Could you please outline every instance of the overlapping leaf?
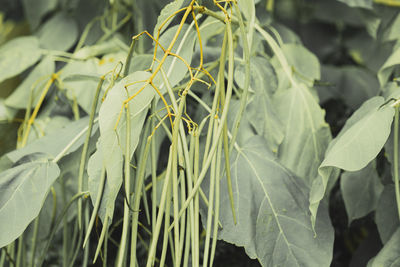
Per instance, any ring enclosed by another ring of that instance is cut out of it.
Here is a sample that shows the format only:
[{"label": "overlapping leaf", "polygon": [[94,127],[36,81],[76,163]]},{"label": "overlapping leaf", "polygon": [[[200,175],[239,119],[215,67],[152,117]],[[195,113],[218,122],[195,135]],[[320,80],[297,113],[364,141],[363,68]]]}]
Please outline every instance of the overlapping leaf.
[{"label": "overlapping leaf", "polygon": [[38,215],[50,187],[54,181],[59,175],[60,171],[56,163],[50,162],[44,155],[36,154],[23,159],[27,162],[7,170],[0,174],[0,228],[4,230],[0,232],[0,248],[14,241],[19,235],[20,236],[31,221]]},{"label": "overlapping leaf", "polygon": [[37,38],[32,36],[22,37],[16,38],[8,42],[0,47],[0,82],[6,79],[14,76],[20,73],[38,61],[41,55],[41,52],[39,48],[39,42]]},{"label": "overlapping leaf", "polygon": [[[6,155],[13,162],[17,161],[24,156],[29,154],[38,152],[45,153],[54,158],[62,152],[66,155],[78,149],[82,145],[85,140],[87,128],[89,123],[88,116],[79,120],[66,125],[62,128],[53,133],[47,135],[35,141],[20,149],[11,152]],[[92,134],[96,132],[98,125],[94,123]]]},{"label": "overlapping leaf", "polygon": [[[249,121],[259,135],[263,136],[267,141],[271,150],[276,154],[279,146],[282,142],[284,137],[284,127],[278,116],[273,108],[271,97],[277,86],[277,82],[274,71],[271,65],[267,60],[260,57],[251,59],[251,77],[250,88],[255,92],[251,102],[247,107]],[[239,86],[244,87],[244,73],[243,68],[240,66],[236,68],[235,75],[235,79]]]},{"label": "overlapping leaf", "polygon": [[54,16],[49,20],[38,30],[37,34],[41,47],[48,49],[66,51],[77,41],[78,37],[78,26],[75,20],[71,17],[66,14],[61,12]]},{"label": "overlapping leaf", "polygon": [[285,136],[279,150],[279,158],[283,165],[291,170],[297,175],[302,178],[310,185],[318,175],[318,168],[322,161],[326,149],[331,139],[329,127],[324,118],[325,113],[318,104],[308,88],[301,84],[284,91],[278,92],[273,102],[279,118],[284,123],[284,128]]},{"label": "overlapping leaf", "polygon": [[6,100],[5,104],[11,107],[20,109],[27,108],[29,97],[32,93],[32,108],[36,105],[40,95],[40,91],[44,88],[45,83],[48,81],[55,70],[55,62],[49,57],[44,58],[31,72]]},{"label": "overlapping leaf", "polygon": [[312,214],[316,214],[319,202],[325,195],[330,176],[334,168],[338,168],[350,171],[357,171],[365,167],[368,163],[374,159],[382,148],[389,136],[394,113],[394,109],[388,105],[381,107],[384,102],[383,97],[374,97],[363,104],[347,121],[345,125],[339,134],[329,145],[324,159],[319,168],[319,172],[320,176],[313,183],[310,198],[310,209]]},{"label": "overlapping leaf", "polygon": [[[279,163],[273,154],[268,149],[268,145],[262,137],[253,137],[231,160],[231,171],[235,206],[237,217],[237,224],[235,225],[232,219],[228,194],[221,195],[220,218],[223,227],[219,234],[219,238],[239,246],[244,246],[247,254],[252,258],[257,258],[263,266],[329,266],[332,256],[332,249],[333,233],[326,210],[321,207],[318,217],[316,228],[316,235],[312,228],[311,222],[307,210],[309,189],[303,181]],[[221,187],[226,188],[226,180],[224,177],[221,181]]]},{"label": "overlapping leaf", "polygon": [[[122,172],[123,154],[125,153],[126,141],[126,114],[123,105],[123,101],[127,99],[141,89],[145,84],[145,80],[151,76],[149,72],[138,71],[128,76],[117,83],[109,92],[99,111],[100,138],[99,142],[103,156],[103,163],[106,169],[107,175],[106,187],[109,187],[109,195],[105,196],[108,199],[107,204],[107,215],[112,219],[114,208],[114,203],[120,187],[122,183]],[[148,84],[140,93],[129,102],[129,106],[131,122],[131,127],[130,132],[131,136],[130,151],[132,156],[138,144],[140,135],[146,116],[148,107],[155,95],[154,89]],[[121,113],[119,123],[118,118]]]},{"label": "overlapping leaf", "polygon": [[349,225],[355,219],[357,219],[367,215],[371,211],[375,210],[378,204],[378,200],[383,190],[383,186],[380,181],[375,164],[370,163],[364,168],[355,172],[344,172],[341,177],[340,184],[341,190],[347,213]]}]

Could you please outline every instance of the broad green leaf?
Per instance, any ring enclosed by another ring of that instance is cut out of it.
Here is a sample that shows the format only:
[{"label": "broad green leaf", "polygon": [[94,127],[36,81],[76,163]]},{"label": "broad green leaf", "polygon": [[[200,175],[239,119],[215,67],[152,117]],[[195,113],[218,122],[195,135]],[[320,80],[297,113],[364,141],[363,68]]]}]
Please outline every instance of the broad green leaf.
[{"label": "broad green leaf", "polygon": [[[233,191],[237,218],[236,226],[232,219],[228,194],[221,194],[220,209],[220,219],[223,228],[219,232],[219,238],[239,246],[244,246],[247,254],[252,258],[257,258],[263,266],[300,266],[317,267],[329,266],[332,258],[333,232],[326,209],[321,207],[318,217],[316,228],[316,232],[313,231],[308,211],[308,197],[309,189],[305,183],[286,168],[282,166],[270,151],[264,139],[260,137],[253,137],[231,160],[231,167]],[[221,183],[221,188],[226,188],[226,178],[222,178]]]},{"label": "broad green leaf", "polygon": [[400,47],[396,48],[398,49],[395,49],[383,65],[380,69],[378,73],[378,78],[381,86],[383,86],[387,83],[389,78],[393,71],[396,66],[400,64]]},{"label": "broad green leaf", "polygon": [[[255,92],[250,103],[247,105],[248,117],[249,121],[259,135],[263,136],[267,141],[271,150],[276,154],[279,146],[282,142],[284,137],[284,127],[273,108],[271,97],[277,86],[277,80],[273,69],[270,63],[265,58],[257,57],[251,60],[251,74],[250,89]],[[244,68],[240,64],[235,71],[235,79],[239,86],[244,87]]]},{"label": "broad green leaf", "polygon": [[29,22],[31,30],[34,30],[40,24],[42,17],[48,13],[56,8],[58,1],[59,0],[34,0],[36,1],[28,0],[24,0],[22,1],[25,14],[26,17]]},{"label": "broad green leaf", "polygon": [[39,39],[40,46],[46,49],[66,51],[71,48],[73,44],[77,41],[78,35],[78,26],[76,22],[73,18],[62,12],[55,15],[50,19],[38,30],[37,35]]},{"label": "broad green leaf", "polygon": [[318,175],[318,168],[322,161],[326,149],[331,139],[331,136],[328,124],[324,120],[325,111],[321,109],[319,105],[306,86],[301,85],[282,91],[278,92],[273,100],[276,113],[283,124],[285,136],[282,143],[279,148],[278,157],[281,163],[292,171],[298,176],[304,179],[309,186],[313,181]]},{"label": "broad green leaf", "polygon": [[377,208],[378,200],[383,190],[383,186],[380,181],[374,162],[369,164],[361,170],[353,172],[344,172],[341,177],[340,186],[348,217],[348,224],[350,225],[353,220],[366,216],[366,215]]},{"label": "broad green leaf", "polygon": [[[46,153],[47,154],[54,158],[58,155],[64,150],[65,154],[66,155],[76,150],[84,143],[86,135],[85,134],[89,123],[88,116],[77,121],[69,123],[64,127],[33,142],[20,149],[11,152],[6,155],[11,161],[15,162],[24,156],[30,154],[38,152]],[[92,133],[95,134],[98,126],[97,123],[93,125]]]},{"label": "broad green leaf", "polygon": [[[190,27],[185,24],[182,28],[181,32],[175,43],[175,44],[171,50],[171,52],[177,54],[189,65],[191,64],[192,58],[194,51],[194,46],[197,36],[194,27]],[[189,70],[188,68],[182,60],[170,55],[166,59],[162,67],[166,74],[168,78],[171,87],[173,87],[181,81],[187,74]],[[164,32],[164,34],[160,37],[159,42],[166,50],[175,35],[179,25],[175,25]],[[155,84],[161,88],[165,87],[162,77],[160,72],[157,74]],[[161,48],[157,48],[157,59],[161,60],[164,55],[164,53]],[[157,62],[153,68],[153,69],[157,68],[158,64]]]},{"label": "broad green leaf", "polygon": [[238,1],[238,4],[239,8],[244,15],[244,19],[248,20],[248,21],[252,20],[255,15],[255,5],[254,0],[245,0],[241,1]]},{"label": "broad green leaf", "polygon": [[379,199],[375,215],[375,222],[377,226],[382,243],[385,244],[389,241],[390,238],[396,230],[400,225],[399,218],[396,201],[395,193],[395,189],[393,185],[394,184],[390,184],[385,186],[383,191]]},{"label": "broad green leaf", "polygon": [[6,100],[5,103],[9,106],[14,108],[23,109],[27,107],[29,99],[30,94],[33,93],[33,97],[32,108],[36,105],[38,100],[40,96],[41,90],[43,90],[45,83],[48,81],[55,70],[55,63],[50,57],[46,57],[38,64],[24,80]]},{"label": "broad green leaf", "polygon": [[91,109],[92,104],[96,89],[99,83],[101,75],[109,74],[106,78],[102,88],[106,88],[109,84],[110,78],[112,75],[113,70],[115,70],[114,76],[120,70],[121,66],[119,62],[124,62],[126,56],[125,52],[121,51],[117,53],[112,53],[104,55],[100,60],[97,58],[93,58],[83,61],[72,61],[64,68],[60,75],[63,82],[62,84],[67,92],[67,97],[73,101],[77,101],[80,106],[89,114]]},{"label": "broad green leaf", "polygon": [[318,58],[302,45],[293,43],[291,44],[285,44],[281,47],[288,62],[288,63],[292,68],[296,77],[301,81],[302,81],[309,86],[313,85],[314,80],[320,80],[320,66]]},{"label": "broad green leaf", "polygon": [[[117,83],[109,92],[99,111],[100,138],[99,142],[103,156],[103,163],[106,169],[107,177],[106,184],[109,188],[110,195],[103,196],[107,198],[107,215],[112,219],[114,208],[114,203],[122,182],[122,174],[123,154],[125,153],[126,131],[126,109],[123,109],[123,101],[137,92],[145,85],[144,81],[151,76],[149,72],[138,71],[128,76]],[[131,138],[130,151],[132,156],[137,146],[148,108],[155,95],[154,89],[148,84],[140,93],[129,102],[129,106],[131,122],[131,130],[130,128]],[[117,123],[119,115],[121,114],[118,124]]]},{"label": "broad green leaf", "polygon": [[371,161],[375,158],[385,143],[390,133],[390,129],[394,113],[394,109],[389,106],[380,107],[384,102],[383,97],[374,97],[363,104],[347,121],[345,125],[339,134],[330,144],[325,154],[325,158],[318,170],[319,174],[318,179],[314,180],[310,195],[310,210],[312,214],[312,219],[314,219],[319,203],[327,192],[328,183],[335,168],[339,168],[349,171],[357,171],[365,167]]},{"label": "broad green leaf", "polygon": [[375,158],[385,143],[390,133],[392,123],[395,109],[387,105],[380,107],[384,102],[383,97],[374,97],[366,102],[349,118],[344,127],[336,138],[332,142],[326,154],[323,162],[320,167],[332,166],[349,171],[356,171],[361,169],[366,166],[369,162]]},{"label": "broad green leaf", "polygon": [[56,163],[50,162],[45,158],[38,157],[36,156],[28,156],[28,161],[20,165],[7,170],[0,174],[0,228],[5,230],[0,232],[0,247],[7,245],[13,241],[22,234],[25,229],[34,218],[38,215],[50,187],[54,181],[59,175],[60,171]]},{"label": "broad green leaf", "polygon": [[[160,30],[160,35],[167,29],[169,25],[173,20],[174,17],[170,18],[167,22],[166,20],[168,17],[172,15],[181,8],[184,2],[184,0],[175,0],[165,5],[163,9],[161,10],[160,14],[157,19],[157,22],[154,28],[153,33],[154,38],[156,38],[159,30]],[[160,29],[159,29],[162,25],[164,27]]]},{"label": "broad green leaf", "polygon": [[69,63],[63,70],[60,75],[60,79],[63,81],[62,85],[66,91],[67,96],[69,99],[77,101],[80,106],[89,114],[91,109],[92,104],[96,89],[99,82],[100,81],[89,78],[85,79],[73,80],[64,80],[67,78],[78,74],[83,75],[84,74],[94,76],[98,75],[99,78],[102,75],[99,70],[100,66],[100,61],[94,58],[84,61],[73,61]]},{"label": "broad green leaf", "polygon": [[22,37],[16,38],[6,43],[0,47],[0,82],[12,77],[20,73],[28,68],[38,61],[41,55],[41,52],[39,48],[39,42],[37,38],[32,36],[27,37]]},{"label": "broad green leaf", "polygon": [[368,9],[372,9],[373,4],[373,0],[338,0],[338,1],[346,4],[351,7],[359,7]]},{"label": "broad green leaf", "polygon": [[400,266],[400,228],[397,228],[397,229],[391,237],[390,239],[376,256],[369,261],[367,267],[391,267]]}]

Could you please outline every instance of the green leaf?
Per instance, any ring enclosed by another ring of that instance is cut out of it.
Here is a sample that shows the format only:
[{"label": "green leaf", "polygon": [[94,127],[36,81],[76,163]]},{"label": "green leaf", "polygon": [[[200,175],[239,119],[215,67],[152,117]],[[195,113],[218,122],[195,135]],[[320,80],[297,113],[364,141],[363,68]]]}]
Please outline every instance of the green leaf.
[{"label": "green leaf", "polygon": [[298,44],[290,43],[292,44],[285,44],[281,47],[288,62],[288,63],[292,68],[296,77],[301,81],[302,81],[309,86],[313,85],[314,80],[320,80],[320,66],[318,58],[312,53],[302,45]]},{"label": "green leaf", "polygon": [[[66,125],[64,125],[65,127],[51,133],[31,143],[20,149],[11,152],[6,155],[11,161],[15,162],[24,156],[27,155],[38,152],[45,153],[54,158],[58,155],[63,151],[65,152],[64,155],[71,153],[76,150],[84,143],[86,135],[85,135],[88,124],[88,117],[85,117],[77,121],[72,122]],[[94,123],[93,127],[92,134],[96,133],[98,125]]]},{"label": "green leaf", "polygon": [[393,234],[400,225],[397,207],[395,193],[394,184],[390,184],[385,186],[383,191],[379,199],[375,215],[375,220],[379,233],[381,239],[383,244],[387,243]]},{"label": "green leaf", "polygon": [[[159,27],[164,23],[166,19],[181,8],[184,2],[184,0],[175,0],[165,5],[163,9],[161,10],[160,14],[157,19],[157,22],[154,28],[153,33],[154,38],[156,38],[158,33]],[[173,17],[163,25],[163,27],[160,32],[160,35],[168,28],[169,24],[173,21]]]},{"label": "green leaf", "polygon": [[60,79],[63,81],[62,85],[66,91],[67,97],[72,100],[76,100],[81,107],[89,114],[90,112],[94,96],[95,96],[95,89],[100,81],[91,78],[81,79],[76,79],[74,80],[70,78],[78,75],[101,76],[100,69],[99,60],[93,58],[85,61],[73,61],[67,64],[63,70],[60,75]]},{"label": "green leaf", "polygon": [[348,218],[348,224],[350,225],[353,220],[366,216],[366,215],[377,208],[378,200],[384,188],[380,181],[380,179],[376,170],[375,162],[372,162],[362,169],[355,172],[344,172],[341,177],[340,186]]},{"label": "green leaf", "polygon": [[[309,189],[303,181],[281,165],[270,151],[264,139],[260,137],[253,137],[237,154],[231,158],[232,181],[237,221],[237,225],[233,223],[228,194],[222,194],[220,204],[220,220],[223,227],[219,232],[219,238],[239,246],[244,246],[247,254],[252,258],[257,258],[263,266],[316,266],[321,267],[330,265],[332,254],[333,230],[330,223],[326,208],[321,208],[318,217],[315,236],[308,213],[308,197]],[[226,187],[226,180],[224,177],[221,181],[221,189]]]},{"label": "green leaf", "polygon": [[378,78],[381,86],[383,86],[387,83],[389,78],[393,71],[396,66],[400,64],[400,47],[396,48],[398,49],[395,49],[383,65],[379,70],[378,74]]},{"label": "green leaf", "polygon": [[16,38],[8,42],[0,47],[0,82],[12,77],[20,73],[38,61],[41,55],[41,52],[39,48],[39,42],[37,38],[32,36],[27,37],[22,37]]},{"label": "green leaf", "polygon": [[[122,183],[122,174],[123,154],[125,150],[126,132],[126,109],[123,109],[123,101],[137,92],[144,85],[144,81],[150,77],[150,73],[139,71],[128,76],[117,83],[109,92],[99,111],[100,138],[99,142],[103,156],[103,163],[106,169],[107,177],[106,184],[109,188],[109,195],[103,197],[107,198],[107,215],[112,219],[114,208],[114,203],[120,187]],[[155,95],[154,89],[148,84],[140,93],[129,102],[129,106],[131,122],[131,144],[130,151],[132,156],[137,146],[148,108]],[[117,123],[120,113],[121,116],[116,129],[114,129]]]},{"label": "green leaf", "polygon": [[390,267],[399,266],[400,264],[400,228],[397,228],[397,229],[390,239],[376,256],[369,261],[367,267]]},{"label": "green leaf", "polygon": [[320,175],[313,183],[310,195],[310,210],[312,214],[312,219],[314,219],[319,203],[327,192],[328,184],[330,178],[335,171],[334,168],[338,168],[350,171],[357,171],[365,167],[371,161],[375,158],[382,148],[386,141],[390,133],[390,129],[394,114],[394,109],[389,106],[380,107],[384,102],[383,97],[374,97],[363,104],[347,121],[345,125],[337,137],[330,143],[325,155],[325,159],[321,164],[318,171]]},{"label": "green leaf", "polygon": [[25,15],[29,22],[31,30],[34,30],[40,24],[42,17],[48,13],[56,8],[58,1],[59,0],[37,0],[33,1],[29,0],[23,0],[22,2],[23,4]]},{"label": "green leaf", "polygon": [[298,176],[304,179],[309,186],[313,181],[318,175],[318,168],[322,161],[325,152],[331,139],[331,136],[328,124],[324,120],[325,111],[321,109],[315,98],[311,94],[309,89],[302,84],[297,87],[293,87],[283,91],[279,91],[274,98],[273,102],[277,115],[284,125],[285,136],[282,143],[279,148],[278,157],[281,163],[292,171]]},{"label": "green leaf", "polygon": [[50,162],[45,158],[35,155],[24,158],[27,162],[7,170],[0,174],[0,228],[8,230],[0,232],[0,247],[7,245],[13,241],[22,234],[25,229],[34,218],[38,215],[50,187],[55,180],[59,175],[60,171],[56,163]]},{"label": "green leaf", "polygon": [[387,105],[380,108],[384,101],[383,97],[374,97],[366,102],[349,118],[344,127],[336,138],[332,142],[326,154],[323,162],[320,167],[332,166],[349,171],[356,171],[361,169],[366,166],[369,162],[375,158],[382,148],[389,136],[394,114],[394,108]]},{"label": "green leaf", "polygon": [[22,109],[26,109],[28,104],[30,94],[33,92],[33,98],[32,107],[36,106],[37,102],[39,99],[41,90],[43,89],[46,82],[48,81],[55,70],[55,63],[50,57],[46,57],[36,66],[24,80],[6,100],[5,103],[9,106],[15,108]]},{"label": "green leaf", "polygon": [[[282,142],[284,137],[284,127],[278,116],[273,108],[271,97],[277,86],[277,81],[274,70],[270,63],[266,59],[259,57],[251,59],[251,76],[250,89],[255,92],[250,103],[247,105],[248,117],[251,124],[259,135],[263,136],[267,141],[271,150],[276,154],[279,146]],[[239,65],[235,71],[235,79],[240,87],[244,87],[244,69],[242,65]]]},{"label": "green leaf", "polygon": [[39,39],[40,46],[46,49],[66,51],[71,48],[73,44],[77,41],[78,35],[78,26],[76,22],[73,18],[62,12],[55,15],[50,19],[38,30],[37,35]]},{"label": "green leaf", "polygon": [[368,9],[372,9],[373,5],[373,0],[338,0],[338,1],[346,4],[351,7],[359,7]]}]

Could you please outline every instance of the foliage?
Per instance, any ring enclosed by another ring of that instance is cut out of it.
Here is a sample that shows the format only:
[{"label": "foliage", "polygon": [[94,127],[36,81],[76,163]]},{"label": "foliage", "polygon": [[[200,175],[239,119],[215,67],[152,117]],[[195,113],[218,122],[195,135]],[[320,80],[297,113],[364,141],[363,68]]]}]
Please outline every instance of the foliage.
[{"label": "foliage", "polygon": [[[5,1],[4,14],[0,14],[0,114],[2,135],[0,169],[0,266],[181,266],[244,265],[265,266],[393,266],[398,265],[400,248],[399,121],[400,89],[398,82],[400,71],[400,2],[393,0],[258,1],[254,0],[207,1],[179,0],[169,2],[121,0],[58,0],[14,1]],[[247,256],[234,264],[219,261],[229,243],[243,248]],[[362,237],[357,239],[351,229],[362,232]],[[373,242],[378,246],[365,252]]]}]

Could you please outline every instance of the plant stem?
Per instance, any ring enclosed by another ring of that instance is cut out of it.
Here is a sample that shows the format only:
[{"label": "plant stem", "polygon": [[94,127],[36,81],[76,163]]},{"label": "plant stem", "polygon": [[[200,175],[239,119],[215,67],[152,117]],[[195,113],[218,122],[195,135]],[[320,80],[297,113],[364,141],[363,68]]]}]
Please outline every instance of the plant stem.
[{"label": "plant stem", "polygon": [[398,155],[399,151],[398,152],[399,147],[398,146],[399,126],[399,107],[395,105],[395,109],[394,130],[394,160],[393,164],[394,170],[393,169],[394,175],[395,191],[397,207],[399,219],[400,221],[400,195],[399,174],[399,159]]},{"label": "plant stem", "polygon": [[[96,90],[94,99],[93,99],[91,111],[89,119],[89,124],[85,142],[82,151],[79,169],[78,182],[78,193],[82,192],[83,186],[83,178],[84,172],[86,165],[87,159],[87,155],[90,139],[94,122],[94,118],[96,111],[99,95],[105,78],[106,77],[102,76],[101,77]],[[82,199],[78,199],[78,225],[79,229],[81,229],[82,221]]]},{"label": "plant stem", "polygon": [[[128,232],[129,226],[130,208],[130,203],[127,202],[131,200],[129,199],[130,193],[130,153],[131,155],[130,148],[130,139],[131,133],[130,118],[130,114],[129,103],[126,106],[126,133],[125,168],[124,166],[125,171],[124,175],[125,191],[124,211],[123,220],[122,234],[120,242],[116,264],[117,267],[122,267],[123,265],[126,248],[127,238],[129,231]],[[140,188],[135,193],[140,195]],[[133,260],[133,264],[135,261],[135,257],[134,259],[130,259]]]}]

